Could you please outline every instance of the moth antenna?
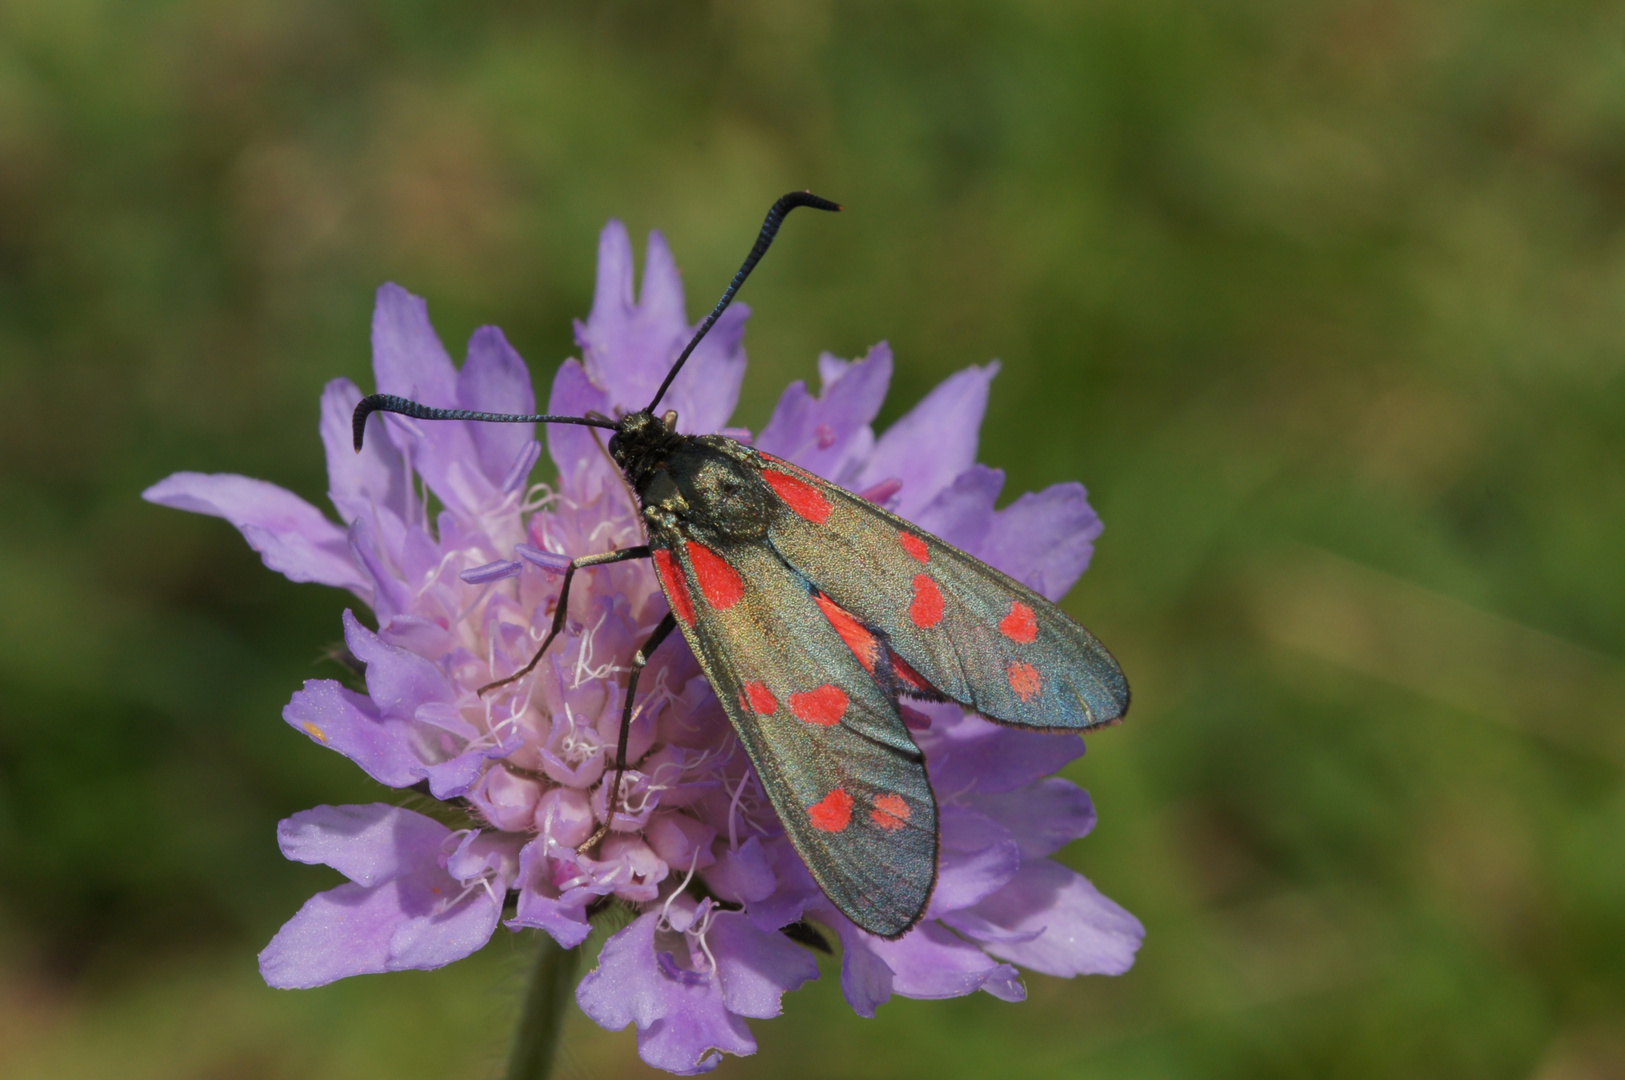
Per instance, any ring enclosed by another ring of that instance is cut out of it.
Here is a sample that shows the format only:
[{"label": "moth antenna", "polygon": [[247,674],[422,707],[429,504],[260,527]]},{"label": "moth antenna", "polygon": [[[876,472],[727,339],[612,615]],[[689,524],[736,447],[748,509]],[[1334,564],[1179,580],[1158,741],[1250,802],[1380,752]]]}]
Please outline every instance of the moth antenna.
[{"label": "moth antenna", "polygon": [[725,292],[668,372],[653,399],[644,411],[652,414],[693,351],[710,330],[769,247],[788,213],[795,208],[805,206],[832,212],[842,210],[840,205],[806,191],[788,193],[776,201],[767,213],[758,238]]},{"label": "moth antenna", "polygon": [[395,395],[375,394],[363,398],[355,408],[352,421],[354,448],[358,452],[362,449],[366,419],[374,412],[389,412],[420,419],[437,420],[467,420],[497,422],[529,422],[570,424],[615,430],[617,426],[614,422],[601,418],[530,414],[526,415],[493,413],[470,410],[432,407]]}]

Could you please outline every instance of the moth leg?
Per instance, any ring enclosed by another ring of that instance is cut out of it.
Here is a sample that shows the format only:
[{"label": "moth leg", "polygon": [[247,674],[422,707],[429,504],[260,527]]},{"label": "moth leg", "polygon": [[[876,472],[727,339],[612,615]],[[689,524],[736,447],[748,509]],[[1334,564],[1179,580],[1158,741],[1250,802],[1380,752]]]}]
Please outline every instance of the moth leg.
[{"label": "moth leg", "polygon": [[675,616],[668,612],[633,657],[628,678],[614,764],[613,780],[606,797],[606,812],[604,824],[577,850],[587,850],[597,844],[610,829],[617,807],[621,784],[626,768],[626,756],[633,713],[635,695],[641,672],[654,652],[676,626]]},{"label": "moth leg", "polygon": [[651,557],[651,550],[648,546],[640,545],[574,559],[566,568],[559,598],[552,625],[541,645],[529,662],[521,669],[508,677],[486,684],[478,689],[477,696],[482,696],[489,691],[514,682],[529,674],[536,666],[551,643],[561,632],[567,616],[570,588],[573,577],[577,569]]}]

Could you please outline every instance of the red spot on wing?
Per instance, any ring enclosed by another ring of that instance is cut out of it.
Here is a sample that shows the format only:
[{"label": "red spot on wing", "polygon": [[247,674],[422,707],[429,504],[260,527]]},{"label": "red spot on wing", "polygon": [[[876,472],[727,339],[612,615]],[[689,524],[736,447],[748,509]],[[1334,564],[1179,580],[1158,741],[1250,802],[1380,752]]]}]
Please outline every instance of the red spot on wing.
[{"label": "red spot on wing", "polygon": [[708,548],[694,541],[687,541],[687,550],[702,594],[709,604],[717,610],[728,610],[744,595],[744,584],[738,573],[724,559]]},{"label": "red spot on wing", "polygon": [[910,816],[910,807],[900,795],[889,794],[876,799],[870,816],[875,825],[889,831],[902,828]]},{"label": "red spot on wing", "polygon": [[922,564],[928,563],[930,558],[928,547],[920,538],[906,531],[899,532],[899,540],[904,549],[915,559]]},{"label": "red spot on wing", "polygon": [[999,624],[1000,631],[1012,641],[1023,644],[1029,643],[1035,640],[1037,632],[1035,615],[1032,609],[1019,601],[1013,601],[1009,613]]},{"label": "red spot on wing", "polygon": [[849,703],[848,695],[838,687],[831,684],[825,684],[812,691],[790,695],[790,706],[792,714],[805,722],[821,726],[832,726],[842,719]]},{"label": "red spot on wing", "polygon": [[1029,701],[1038,694],[1041,688],[1041,680],[1038,670],[1031,664],[1018,661],[1010,663],[1007,672],[1009,684],[1023,702]]},{"label": "red spot on wing", "polygon": [[653,554],[658,576],[673,612],[684,624],[692,626],[695,620],[695,614],[682,571],[672,553],[666,549],[656,549]]},{"label": "red spot on wing", "polygon": [[873,673],[879,657],[879,642],[873,633],[848,612],[836,604],[821,592],[814,592],[814,599],[842,640],[851,650],[867,671]]},{"label": "red spot on wing", "polygon": [[753,681],[745,684],[742,691],[742,700],[748,703],[748,708],[760,715],[770,715],[777,711],[778,702],[769,688],[763,683],[759,681]]},{"label": "red spot on wing", "polygon": [[927,574],[922,573],[915,576],[913,583],[914,593],[909,612],[910,619],[917,628],[926,629],[934,627],[941,622],[944,611],[944,602],[942,594],[935,581]]},{"label": "red spot on wing", "polygon": [[835,788],[821,800],[808,808],[809,819],[815,828],[830,832],[839,832],[845,829],[850,822],[853,799],[843,788]]},{"label": "red spot on wing", "polygon": [[794,476],[776,469],[764,469],[762,475],[780,497],[796,514],[815,524],[822,524],[828,519],[832,511],[832,505],[817,488]]}]

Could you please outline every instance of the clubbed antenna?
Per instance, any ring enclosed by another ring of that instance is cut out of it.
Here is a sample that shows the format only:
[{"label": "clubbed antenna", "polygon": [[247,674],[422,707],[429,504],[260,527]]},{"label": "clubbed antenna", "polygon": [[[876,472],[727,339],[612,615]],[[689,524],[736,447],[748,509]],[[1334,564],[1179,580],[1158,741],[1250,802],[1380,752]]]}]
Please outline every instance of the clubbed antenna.
[{"label": "clubbed antenna", "polygon": [[533,414],[527,415],[492,413],[468,410],[430,407],[408,399],[392,395],[375,394],[364,398],[358,404],[353,415],[353,437],[355,450],[359,452],[363,446],[365,422],[373,412],[391,412],[419,419],[438,420],[463,420],[526,423],[531,422],[571,424],[616,430],[616,424],[610,420],[599,418]]},{"label": "clubbed antenna", "polygon": [[652,414],[690,355],[731,302],[740,287],[771,244],[785,217],[794,207],[807,206],[826,211],[840,211],[842,206],[808,192],[790,192],[775,202],[767,214],[756,242],[721,298],[672,366],[646,410]]}]

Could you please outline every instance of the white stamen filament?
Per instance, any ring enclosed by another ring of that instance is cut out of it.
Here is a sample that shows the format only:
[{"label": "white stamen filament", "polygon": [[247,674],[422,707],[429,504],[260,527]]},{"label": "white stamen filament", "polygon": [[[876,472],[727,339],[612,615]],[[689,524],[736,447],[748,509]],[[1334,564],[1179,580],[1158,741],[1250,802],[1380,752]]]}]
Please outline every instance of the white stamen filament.
[{"label": "white stamen filament", "polygon": [[662,906],[656,925],[657,929],[671,929],[669,918],[670,907],[677,897],[683,894],[695,875],[700,848],[696,848],[691,857],[690,865],[682,882],[667,898]]}]

